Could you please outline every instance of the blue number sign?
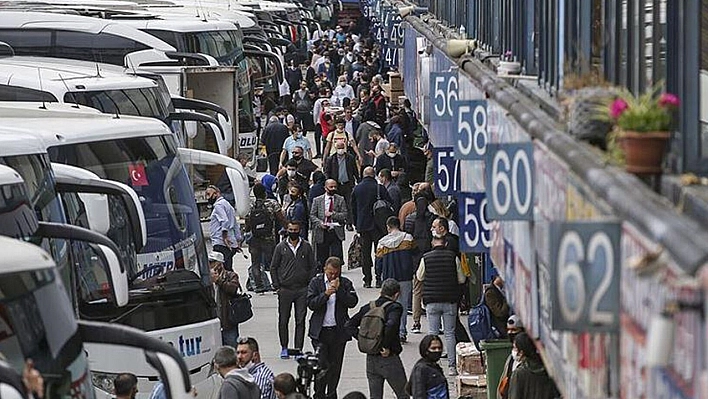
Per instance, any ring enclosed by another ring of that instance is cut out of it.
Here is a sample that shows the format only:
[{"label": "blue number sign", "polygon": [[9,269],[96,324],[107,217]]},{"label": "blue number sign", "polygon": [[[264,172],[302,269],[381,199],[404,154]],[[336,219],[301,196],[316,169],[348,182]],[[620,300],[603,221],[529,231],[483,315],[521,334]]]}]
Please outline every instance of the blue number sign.
[{"label": "blue number sign", "polygon": [[552,304],[552,327],[556,330],[591,332],[611,332],[617,330],[619,323],[620,238],[621,228],[619,223],[611,222],[553,222],[550,227],[551,260],[550,265]]},{"label": "blue number sign", "polygon": [[434,72],[430,74],[430,115],[431,121],[453,121],[453,116],[454,107],[458,99],[458,91],[459,87],[457,77],[457,72]]},{"label": "blue number sign", "polygon": [[434,190],[437,195],[457,195],[460,187],[461,176],[460,171],[460,161],[454,159],[454,151],[452,147],[433,148],[433,158],[434,166],[433,170],[434,180]]},{"label": "blue number sign", "polygon": [[455,158],[465,160],[485,160],[486,150],[488,141],[487,124],[487,100],[479,100],[475,101],[458,101],[455,108],[455,116],[457,136],[457,144],[455,147]]},{"label": "blue number sign", "polygon": [[490,202],[489,217],[493,220],[533,220],[534,193],[533,184],[534,169],[533,144],[529,143],[487,144],[487,152],[485,173],[486,192]]},{"label": "blue number sign", "polygon": [[490,232],[491,224],[487,218],[487,209],[488,205],[485,193],[460,193],[457,197],[458,201],[460,236],[460,246],[461,252],[488,252],[491,245],[491,237]]}]

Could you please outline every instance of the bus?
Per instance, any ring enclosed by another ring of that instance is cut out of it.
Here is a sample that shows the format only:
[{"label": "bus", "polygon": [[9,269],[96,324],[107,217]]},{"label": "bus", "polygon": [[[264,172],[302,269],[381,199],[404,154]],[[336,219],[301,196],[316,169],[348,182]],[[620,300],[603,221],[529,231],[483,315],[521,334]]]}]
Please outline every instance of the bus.
[{"label": "bus", "polygon": [[[184,358],[200,397],[209,397],[218,391],[218,381],[210,368],[210,356],[221,343],[220,323],[216,315],[204,241],[189,179],[182,158],[191,163],[216,164],[224,158],[234,161],[226,169],[234,187],[242,187],[236,178],[245,181],[247,195],[247,180],[238,162],[222,155],[178,148],[174,136],[164,124],[153,119],[125,116],[117,117],[86,108],[78,110],[68,105],[25,103],[0,103],[0,125],[10,128],[26,128],[42,139],[52,162],[62,163],[88,170],[99,177],[128,184],[139,196],[147,223],[147,243],[138,255],[137,267],[127,271],[129,293],[127,306],[121,308],[97,297],[100,293],[93,292],[85,293],[76,299],[80,319],[124,324],[147,331],[149,335],[173,344]],[[101,353],[91,367],[100,395],[110,396],[110,383],[117,367],[129,367],[114,360],[124,358],[114,353]],[[140,377],[139,391],[149,393],[155,380],[155,374]]]}]

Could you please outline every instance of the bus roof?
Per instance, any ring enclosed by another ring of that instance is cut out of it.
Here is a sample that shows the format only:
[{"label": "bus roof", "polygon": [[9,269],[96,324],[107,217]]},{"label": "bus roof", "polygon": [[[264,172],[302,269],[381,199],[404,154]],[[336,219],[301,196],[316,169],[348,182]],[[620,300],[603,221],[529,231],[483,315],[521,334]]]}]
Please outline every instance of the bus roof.
[{"label": "bus roof", "polygon": [[11,156],[34,154],[42,154],[46,153],[46,147],[41,139],[40,139],[31,131],[26,128],[20,127],[0,126],[0,157]]},{"label": "bus roof", "polygon": [[0,85],[16,86],[49,92],[61,101],[67,92],[75,92],[145,88],[153,88],[158,86],[157,82],[147,78],[117,72],[117,68],[111,66],[107,68],[105,65],[87,61],[68,60],[52,58],[15,56],[16,57],[0,58]]},{"label": "bus roof", "polygon": [[12,273],[32,271],[53,268],[56,266],[53,260],[49,254],[36,245],[12,238],[0,236],[0,250],[3,254],[2,260],[0,260],[0,275]]},{"label": "bus roof", "polygon": [[156,14],[157,18],[151,19],[138,18],[134,19],[130,19],[130,17],[122,17],[115,21],[142,30],[160,30],[183,33],[211,31],[238,30],[239,27],[230,22],[213,19],[200,19],[193,15],[180,14],[176,13],[161,13]]},{"label": "bus roof", "polygon": [[201,7],[196,7],[186,5],[182,6],[149,6],[147,11],[153,11],[159,13],[169,13],[191,15],[191,16],[204,15],[209,20],[213,20],[224,21],[238,24],[239,28],[246,29],[256,26],[255,17],[252,13],[242,11],[225,9],[225,7],[208,5]]},{"label": "bus roof", "polygon": [[87,107],[78,108],[68,104],[46,103],[0,102],[0,126],[4,127],[26,129],[42,139],[47,148],[59,145],[148,136],[173,135],[165,124],[158,120],[153,118],[126,116],[117,117],[111,114],[104,114],[97,110]]},{"label": "bus roof", "polygon": [[172,53],[177,50],[168,44],[152,35],[148,34],[128,25],[112,20],[104,20],[96,18],[65,14],[41,12],[28,12],[2,11],[0,15],[0,29],[51,29],[82,32],[95,34],[104,33],[131,39],[153,49]]}]

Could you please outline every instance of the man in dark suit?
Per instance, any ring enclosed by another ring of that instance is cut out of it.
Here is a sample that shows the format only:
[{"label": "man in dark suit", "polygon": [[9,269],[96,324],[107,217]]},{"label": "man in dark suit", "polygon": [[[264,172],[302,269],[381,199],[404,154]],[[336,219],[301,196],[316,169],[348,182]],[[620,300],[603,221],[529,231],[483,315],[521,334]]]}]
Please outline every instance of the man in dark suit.
[{"label": "man in dark suit", "polygon": [[497,274],[490,285],[486,287],[484,292],[486,305],[487,305],[490,311],[492,324],[502,336],[500,338],[507,338],[506,328],[506,324],[504,320],[508,320],[510,313],[510,307],[503,293],[504,283],[503,279]]},{"label": "man in dark suit", "polygon": [[[362,240],[362,266],[364,277],[364,288],[371,288],[372,278],[372,274],[371,270],[373,265],[372,252],[372,246],[375,250],[379,239],[386,233],[378,230],[375,222],[373,205],[377,200],[377,196],[391,203],[391,199],[386,189],[375,181],[375,172],[373,167],[365,167],[363,173],[363,179],[354,189],[352,194],[351,207],[357,231],[361,236]],[[380,289],[380,281],[377,281],[379,287]]]},{"label": "man in dark suit", "polygon": [[[337,190],[337,182],[332,179],[328,179],[325,183],[325,187],[326,193],[315,198],[310,209],[310,224],[313,234],[312,240],[316,245],[317,259],[319,268],[322,268],[326,259],[331,256],[335,256],[341,259],[343,258],[343,252],[342,243],[345,238],[344,224],[346,223],[347,215],[347,208],[345,200],[343,196],[336,194]],[[338,225],[331,225],[336,222]]]},{"label": "man in dark suit", "polygon": [[307,297],[309,309],[313,312],[310,319],[309,334],[314,348],[319,348],[320,365],[326,369],[326,374],[315,382],[315,399],[337,399],[337,388],[340,378],[346,343],[351,339],[351,335],[347,334],[345,326],[349,319],[348,310],[355,307],[359,301],[351,281],[345,277],[340,277],[342,260],[336,257],[331,257],[326,260],[323,273],[318,274],[309,282]]},{"label": "man in dark suit", "polygon": [[336,155],[326,158],[324,169],[328,179],[332,179],[336,181],[338,185],[338,194],[344,197],[346,203],[348,208],[348,212],[346,224],[349,231],[353,231],[352,225],[354,224],[353,215],[349,205],[351,201],[352,192],[355,185],[359,178],[358,170],[354,156],[347,152],[346,143],[342,142],[335,143]]}]

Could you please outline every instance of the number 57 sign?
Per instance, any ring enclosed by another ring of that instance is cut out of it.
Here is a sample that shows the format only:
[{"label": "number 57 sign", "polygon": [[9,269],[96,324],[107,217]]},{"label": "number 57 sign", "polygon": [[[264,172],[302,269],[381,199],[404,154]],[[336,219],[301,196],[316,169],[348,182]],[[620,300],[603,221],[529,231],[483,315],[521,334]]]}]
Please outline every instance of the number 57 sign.
[{"label": "number 57 sign", "polygon": [[620,239],[621,231],[620,224],[612,222],[557,222],[551,224],[550,234],[551,256],[550,268],[552,300],[552,315],[551,322],[553,329],[558,330],[585,332],[611,332],[617,330],[619,322]]}]

